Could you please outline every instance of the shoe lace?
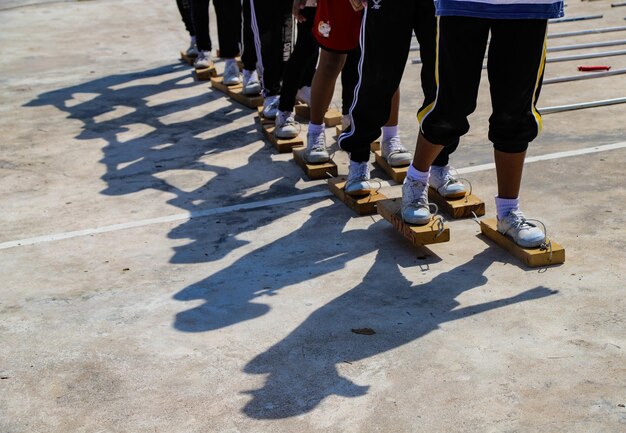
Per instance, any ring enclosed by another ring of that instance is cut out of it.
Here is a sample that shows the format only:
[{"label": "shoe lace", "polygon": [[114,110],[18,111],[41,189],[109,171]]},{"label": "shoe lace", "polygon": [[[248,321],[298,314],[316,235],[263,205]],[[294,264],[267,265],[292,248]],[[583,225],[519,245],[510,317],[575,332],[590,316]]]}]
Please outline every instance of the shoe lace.
[{"label": "shoe lace", "polygon": [[310,141],[310,149],[313,151],[321,151],[325,150],[325,135],[322,131],[322,133],[316,135],[312,135],[308,136],[313,139],[311,140]]},{"label": "shoe lace", "polygon": [[388,146],[389,154],[390,155],[396,153],[402,153],[407,152],[407,149],[402,145],[399,137],[395,136],[391,138],[390,138]]},{"label": "shoe lace", "polygon": [[419,181],[407,178],[406,182],[409,183],[408,193],[409,195],[409,202],[413,205],[429,205],[428,201],[427,186]]}]

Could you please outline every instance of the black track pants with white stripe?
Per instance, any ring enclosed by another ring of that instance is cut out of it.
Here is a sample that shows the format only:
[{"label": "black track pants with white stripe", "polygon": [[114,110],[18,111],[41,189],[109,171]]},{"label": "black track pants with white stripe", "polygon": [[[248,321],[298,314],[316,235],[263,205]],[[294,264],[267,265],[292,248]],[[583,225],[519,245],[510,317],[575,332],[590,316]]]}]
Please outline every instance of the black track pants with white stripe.
[{"label": "black track pants with white stripe", "polygon": [[[359,79],[354,92],[355,97],[350,111],[352,124],[349,130],[340,136],[339,143],[342,149],[350,153],[351,160],[361,162],[369,160],[370,145],[380,134],[380,129],[387,121],[390,113],[392,96],[400,84],[408,57],[413,31],[420,45],[420,53],[422,62],[421,73],[421,83],[425,98],[422,107],[428,106],[436,97],[435,66],[436,22],[433,0],[369,0],[361,30],[361,57],[359,65]],[[441,153],[434,165],[442,166],[447,164],[448,155],[455,149],[451,147]],[[416,76],[405,76],[405,79],[416,79]],[[415,69],[411,68],[409,73],[413,74]]]}]

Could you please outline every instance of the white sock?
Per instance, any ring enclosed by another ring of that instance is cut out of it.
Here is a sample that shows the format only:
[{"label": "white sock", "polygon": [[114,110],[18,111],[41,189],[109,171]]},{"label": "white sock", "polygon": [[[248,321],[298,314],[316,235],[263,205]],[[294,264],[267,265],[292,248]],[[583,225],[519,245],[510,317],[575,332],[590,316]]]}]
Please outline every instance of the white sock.
[{"label": "white sock", "polygon": [[236,60],[234,59],[226,59],[225,63],[225,67],[228,68],[230,65],[235,64],[236,64]]},{"label": "white sock", "polygon": [[191,43],[194,45],[196,45],[196,36],[191,36]]},{"label": "white sock", "polygon": [[308,128],[308,133],[315,134],[320,134],[324,132],[325,132],[325,128],[324,124],[317,124],[309,123]]},{"label": "white sock", "polygon": [[496,196],[495,199],[496,206],[498,219],[500,219],[508,215],[512,211],[519,209],[519,198],[511,199],[506,199]]},{"label": "white sock", "polygon": [[390,139],[394,137],[398,136],[398,127],[397,125],[395,126],[386,126],[382,127],[383,139],[384,140]]},{"label": "white sock", "polygon": [[412,163],[409,167],[406,177],[412,180],[421,182],[422,183],[426,185],[428,185],[428,183],[430,175],[430,171],[426,172],[424,172],[417,170]]}]

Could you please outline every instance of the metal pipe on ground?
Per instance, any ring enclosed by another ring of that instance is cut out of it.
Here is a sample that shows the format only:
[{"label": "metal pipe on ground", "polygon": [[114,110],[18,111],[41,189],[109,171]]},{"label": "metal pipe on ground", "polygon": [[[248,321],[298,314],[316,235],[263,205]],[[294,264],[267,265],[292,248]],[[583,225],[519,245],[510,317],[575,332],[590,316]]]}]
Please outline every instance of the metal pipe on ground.
[{"label": "metal pipe on ground", "polygon": [[584,80],[589,79],[599,78],[616,75],[626,74],[626,69],[617,69],[612,71],[600,72],[570,76],[557,77],[548,79],[544,79],[543,84],[550,84],[567,82]]},{"label": "metal pipe on ground", "polygon": [[619,7],[626,6],[626,2],[622,2],[620,3],[613,3],[612,2],[611,7]]},{"label": "metal pipe on ground", "polygon": [[543,114],[547,114],[559,112],[570,111],[581,109],[591,108],[626,103],[626,97],[620,97],[622,98],[617,98],[605,100],[601,100],[588,102],[556,106],[541,108],[539,108],[539,112],[543,115]]},{"label": "metal pipe on ground", "polygon": [[616,51],[612,51],[595,53],[591,53],[574,55],[558,57],[551,58],[547,58],[546,62],[548,63],[565,61],[586,59],[606,57],[619,56],[626,54],[626,50],[620,50]]},{"label": "metal pipe on ground", "polygon": [[[620,50],[616,51],[612,51],[595,53],[589,53],[558,57],[550,58],[545,59],[547,63],[576,60],[596,58],[618,56],[626,54],[626,50]],[[412,64],[421,64],[421,59],[412,59]],[[488,66],[483,65],[483,70]]]},{"label": "metal pipe on ground", "polygon": [[568,32],[556,33],[548,34],[548,38],[556,38],[576,36],[614,32],[622,31],[626,31],[626,26],[618,26],[616,27],[611,27],[595,29],[591,29],[572,31]]},{"label": "metal pipe on ground", "polygon": [[622,45],[626,45],[626,40],[613,40],[611,41],[606,41],[590,43],[570,45],[557,46],[553,47],[548,47],[547,50],[549,52],[555,52],[572,50],[603,47]]},{"label": "metal pipe on ground", "polygon": [[586,20],[599,19],[603,18],[603,15],[590,15],[586,16],[583,16],[571,17],[552,19],[548,20],[549,23],[558,23],[569,22]]}]

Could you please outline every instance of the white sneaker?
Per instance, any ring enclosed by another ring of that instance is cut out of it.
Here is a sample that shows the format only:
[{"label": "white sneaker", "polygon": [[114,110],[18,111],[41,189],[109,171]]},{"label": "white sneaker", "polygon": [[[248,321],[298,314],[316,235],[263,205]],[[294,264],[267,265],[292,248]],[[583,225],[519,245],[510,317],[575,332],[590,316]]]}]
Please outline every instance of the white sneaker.
[{"label": "white sneaker", "polygon": [[286,139],[291,139],[297,137],[299,133],[299,125],[295,120],[292,112],[287,112],[279,111],[276,117],[275,122],[275,128],[274,133],[277,138]]},{"label": "white sneaker", "polygon": [[223,83],[228,86],[236,85],[241,83],[240,72],[236,60],[232,59],[226,60],[224,73],[223,78]]},{"label": "white sneaker", "polygon": [[211,57],[211,52],[209,51],[199,51],[196,59],[194,63],[195,70],[196,69],[207,69],[213,67],[214,65],[213,61]]},{"label": "white sneaker", "polygon": [[410,164],[413,158],[411,153],[402,145],[399,137],[395,136],[388,139],[383,140],[381,144],[381,150],[382,156],[390,166],[394,167],[405,166]]},{"label": "white sneaker", "polygon": [[431,219],[433,215],[430,210],[430,205],[428,201],[428,186],[420,181],[414,180],[407,177],[403,183],[402,192],[402,196],[401,215],[404,221],[410,224],[419,225],[427,224]]},{"label": "white sneaker", "polygon": [[261,87],[257,71],[249,71],[244,69],[243,74],[243,87],[242,94],[248,96],[259,95],[261,92]]},{"label": "white sneaker", "polygon": [[367,161],[359,163],[358,162],[350,161],[348,179],[344,188],[345,193],[351,196],[359,196],[370,195],[372,188],[370,182],[369,164]]},{"label": "white sneaker", "polygon": [[191,39],[190,42],[189,48],[185,51],[186,56],[194,58],[198,56],[199,53],[198,52],[197,47],[195,41],[195,39]]},{"label": "white sneaker", "polygon": [[451,175],[451,167],[448,165],[443,167],[431,166],[429,182],[430,186],[434,188],[442,197],[451,199],[464,197],[466,194],[466,188],[464,184]]},{"label": "white sneaker", "polygon": [[264,103],[264,107],[262,112],[263,116],[267,119],[275,119],[278,113],[278,106],[280,101],[279,99],[279,95],[275,95],[273,96],[269,96],[265,98]]},{"label": "white sneaker", "polygon": [[296,96],[296,100],[301,102],[309,106],[311,106],[311,87],[309,86],[305,86],[300,88],[297,92]]},{"label": "white sneaker", "polygon": [[509,214],[497,221],[497,230],[501,233],[509,237],[518,245],[524,248],[531,248],[538,247],[545,242],[545,233],[535,225],[526,220],[523,214],[520,210],[514,210],[509,212]]},{"label": "white sneaker", "polygon": [[309,132],[307,135],[307,147],[304,153],[304,158],[307,163],[316,164],[322,163],[326,162],[330,160],[330,155],[326,148],[325,137],[325,133],[323,130],[321,133],[317,134]]}]

